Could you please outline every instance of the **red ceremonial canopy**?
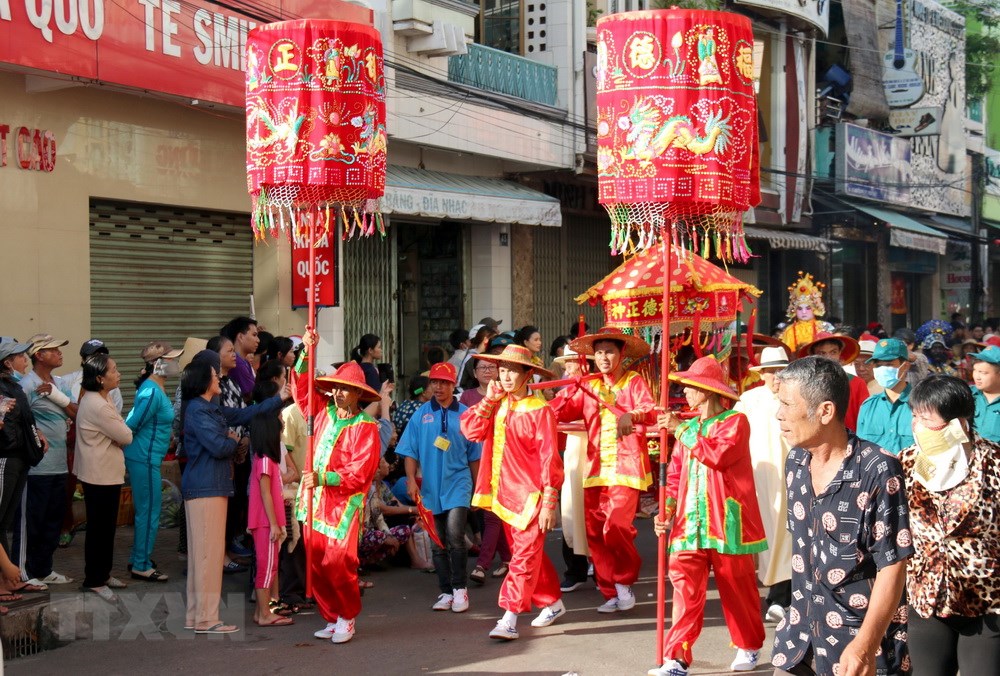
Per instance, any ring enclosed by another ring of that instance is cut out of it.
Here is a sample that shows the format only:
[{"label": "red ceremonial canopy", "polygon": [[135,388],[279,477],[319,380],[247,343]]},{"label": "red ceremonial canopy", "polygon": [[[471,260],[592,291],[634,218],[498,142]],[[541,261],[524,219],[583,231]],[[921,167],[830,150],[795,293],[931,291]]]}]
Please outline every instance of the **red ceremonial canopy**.
[{"label": "red ceremonial canopy", "polygon": [[[734,322],[744,300],[759,297],[762,292],[751,284],[741,281],[698,255],[689,254],[682,259],[676,258],[677,265],[671,276],[669,319],[671,334],[676,334],[697,323]],[[634,256],[575,299],[579,302],[604,303],[605,325],[623,329],[661,328],[664,319],[662,309],[664,271],[661,255],[657,249],[647,249]]]},{"label": "red ceremonial canopy", "polygon": [[247,184],[253,199],[253,224],[256,233],[273,232],[293,223],[303,213],[321,214],[328,225],[331,212],[342,215],[346,229],[360,228],[363,235],[383,227],[377,204],[384,192],[386,163],[385,88],[381,39],[374,27],[354,23],[322,20],[300,20],[263,25],[249,32],[247,46]]},{"label": "red ceremonial canopy", "polygon": [[662,227],[671,228],[676,242],[708,256],[712,244],[720,258],[745,260],[748,256],[742,236],[741,214],[759,202],[757,109],[752,80],[753,36],[749,19],[733,13],[673,9],[612,14],[598,21],[597,79],[599,200],[610,213],[613,225],[612,250],[625,252],[649,247],[660,237]]}]

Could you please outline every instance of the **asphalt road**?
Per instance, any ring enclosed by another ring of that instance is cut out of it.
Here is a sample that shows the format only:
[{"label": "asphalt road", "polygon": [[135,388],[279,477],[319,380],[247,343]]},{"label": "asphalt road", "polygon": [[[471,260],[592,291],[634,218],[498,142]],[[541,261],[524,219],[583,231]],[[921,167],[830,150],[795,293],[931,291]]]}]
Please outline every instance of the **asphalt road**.
[{"label": "asphalt road", "polygon": [[[59,649],[7,662],[8,674],[143,675],[174,673],[257,675],[282,673],[375,674],[516,674],[595,676],[644,673],[655,663],[655,541],[649,521],[638,521],[638,545],[644,560],[642,575],[634,589],[640,603],[632,611],[611,615],[597,614],[596,607],[604,600],[592,586],[563,596],[569,613],[547,629],[530,628],[531,614],[519,618],[520,639],[506,644],[486,637],[502,613],[496,605],[499,582],[488,578],[485,586],[470,588],[471,609],[463,614],[430,611],[437,594],[436,576],[401,568],[369,574],[376,587],[366,591],[354,641],[339,646],[313,638],[311,633],[326,623],[316,614],[299,614],[295,626],[259,628],[250,621],[252,608],[242,591],[249,582],[247,574],[225,577],[223,620],[243,627],[239,633],[226,636],[196,636],[183,630],[182,565],[174,555],[177,531],[161,531],[156,560],[172,578],[167,584],[136,582],[123,592],[122,612],[103,619],[103,602],[88,594],[86,611],[75,610],[78,624],[93,622],[98,639],[72,641]],[[709,592],[704,632],[695,646],[695,662],[690,674],[725,674],[734,655],[714,587]],[[82,574],[83,535],[68,549],[57,552],[56,569],[79,578]],[[114,574],[124,579],[131,529],[119,529]],[[78,610],[80,597],[74,584],[72,589],[53,588],[53,599]],[[558,532],[548,537],[547,551],[561,573]],[[774,628],[770,626],[758,673],[772,673],[767,665]]]}]

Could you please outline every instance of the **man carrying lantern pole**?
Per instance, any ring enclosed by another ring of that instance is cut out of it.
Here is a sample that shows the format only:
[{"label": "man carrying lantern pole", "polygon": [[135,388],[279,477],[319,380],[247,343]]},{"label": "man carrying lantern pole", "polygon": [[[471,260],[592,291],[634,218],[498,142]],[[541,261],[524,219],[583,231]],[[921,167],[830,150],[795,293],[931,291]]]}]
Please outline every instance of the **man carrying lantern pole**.
[{"label": "man carrying lantern pole", "polygon": [[570,422],[582,419],[587,430],[587,471],[584,477],[584,498],[587,540],[593,562],[596,584],[607,601],[597,609],[601,614],[629,610],[637,603],[631,587],[638,578],[641,560],[635,546],[636,529],[633,525],[640,493],[652,483],[652,479],[643,426],[656,424],[655,402],[647,384],[637,372],[624,370],[624,359],[640,359],[649,353],[650,347],[640,339],[610,328],[603,328],[596,333],[580,337],[571,343],[572,349],[582,355],[592,356],[601,378],[564,388],[550,403],[559,422]]},{"label": "man carrying lantern pole", "polygon": [[309,264],[307,359],[296,366],[297,401],[307,421],[309,444],[297,513],[304,526],[307,559],[306,594],[316,597],[322,614],[330,624],[316,635],[340,643],[351,640],[360,603],[356,577],[358,532],[364,500],[378,464],[380,447],[377,425],[358,409],[358,402],[377,400],[353,362],[314,384],[317,277],[315,269],[315,249],[320,238],[334,235],[341,224],[345,239],[385,232],[378,204],[385,187],[387,133],[385,104],[386,90],[380,33],[370,24],[371,14],[357,13],[370,23],[306,19],[259,25],[248,33],[246,44],[247,183],[253,202],[251,224],[256,236],[287,234],[298,239],[308,238]]},{"label": "man carrying lantern pole", "polygon": [[[750,19],[731,12],[672,9],[610,14],[598,20],[596,81],[599,202],[608,210],[612,226],[611,251],[627,254],[662,246],[664,269],[661,346],[661,397],[668,387],[666,380],[670,370],[670,318],[692,317],[698,309],[673,297],[670,288],[671,267],[692,252],[745,262],[750,256],[742,228],[742,215],[760,201],[757,105],[753,81],[760,76],[753,59],[754,39]],[[663,537],[659,554],[657,660],[662,659],[665,591]],[[656,314],[656,302],[622,304],[626,318]],[[629,288],[642,287],[645,277],[626,280]],[[664,478],[667,452],[661,453],[660,477]],[[661,434],[661,447],[666,451],[665,435]],[[662,481],[660,511],[664,511]]]}]

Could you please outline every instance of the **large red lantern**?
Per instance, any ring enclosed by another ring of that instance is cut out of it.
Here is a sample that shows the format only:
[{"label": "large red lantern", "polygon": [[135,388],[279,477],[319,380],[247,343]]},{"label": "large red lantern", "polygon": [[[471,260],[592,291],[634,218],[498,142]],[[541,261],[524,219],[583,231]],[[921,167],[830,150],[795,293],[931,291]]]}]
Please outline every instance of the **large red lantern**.
[{"label": "large red lantern", "polygon": [[246,79],[247,169],[249,191],[253,199],[253,225],[256,233],[274,232],[297,223],[300,216],[317,213],[328,226],[330,217],[341,216],[349,231],[356,228],[366,235],[382,227],[378,201],[384,193],[386,161],[385,88],[381,39],[376,29],[362,24],[322,20],[301,20],[268,24],[255,29],[248,34]]},{"label": "large red lantern", "polygon": [[[344,237],[385,233],[378,203],[384,193],[386,165],[385,86],[381,35],[371,26],[348,22],[321,20],[299,20],[263,25],[252,30],[247,36],[246,89],[247,160],[248,188],[253,201],[252,226],[257,237],[287,231],[300,247],[308,247],[308,314],[306,335],[315,335],[317,245],[331,235],[331,226],[339,217],[344,226]],[[307,467],[312,467],[314,452],[315,349],[308,350],[307,384],[308,438]],[[303,536],[311,537],[313,500],[311,489],[306,496],[309,514]],[[307,594],[311,588],[312,566],[307,566]]]},{"label": "large red lantern", "polygon": [[748,256],[742,233],[742,213],[759,202],[757,107],[752,78],[753,36],[749,19],[732,13],[673,9],[613,14],[598,20],[597,86],[599,199],[612,217],[612,250],[625,253],[653,246],[668,227],[676,244],[708,255],[710,245],[721,258],[745,260]]}]

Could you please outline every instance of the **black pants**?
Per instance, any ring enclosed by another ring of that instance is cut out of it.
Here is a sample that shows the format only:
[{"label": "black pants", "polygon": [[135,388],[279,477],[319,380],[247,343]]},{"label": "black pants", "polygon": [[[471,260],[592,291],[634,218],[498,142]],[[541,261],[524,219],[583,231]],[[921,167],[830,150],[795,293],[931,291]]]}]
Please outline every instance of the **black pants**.
[{"label": "black pants", "polygon": [[[281,545],[279,556],[279,597],[284,601],[294,602],[305,600],[306,560],[304,540],[301,536],[293,551],[289,553],[287,547],[287,541]],[[291,523],[290,519],[287,523]]]},{"label": "black pants", "polygon": [[791,604],[791,580],[785,580],[769,587],[765,602],[765,608],[769,608],[772,605],[778,605],[784,608],[788,608]]},{"label": "black pants", "polygon": [[19,554],[15,563],[19,563],[29,579],[34,578],[43,579],[52,573],[53,555],[57,547],[66,507],[66,491],[67,473],[56,475],[28,475],[26,483],[24,499],[18,507],[17,521],[22,528],[15,526],[13,550]]},{"label": "black pants", "polygon": [[14,523],[27,480],[28,465],[20,458],[6,457],[8,458],[0,458],[0,545],[11,561],[15,562],[19,560],[17,556],[12,550],[8,535]]},{"label": "black pants", "polygon": [[82,586],[89,588],[105,586],[110,578],[114,552],[115,536],[121,491],[122,485],[97,485],[82,482],[87,518],[87,524],[84,553],[85,557],[85,578]]},{"label": "black pants", "polygon": [[[234,539],[242,537],[246,533],[248,522],[248,509],[249,499],[248,490],[251,467],[249,456],[241,463],[234,465],[234,495],[228,500],[225,534],[227,552],[230,548],[230,544]],[[253,549],[252,544],[249,549]]]},{"label": "black pants", "polygon": [[467,587],[468,574],[467,570],[468,556],[465,540],[465,532],[469,511],[468,507],[457,507],[433,516],[438,535],[445,544],[446,549],[441,549],[432,541],[432,555],[441,593],[452,594],[454,589],[462,589]]},{"label": "black pants", "polygon": [[1000,669],[1000,615],[989,615],[976,617],[922,618],[911,608],[908,623],[908,641],[913,671],[912,676],[954,676],[960,671],[962,675],[997,674]]},{"label": "black pants", "polygon": [[565,577],[567,581],[578,582],[586,582],[589,565],[587,556],[575,554],[573,550],[567,543],[563,534],[562,541],[562,554],[566,569]]}]

